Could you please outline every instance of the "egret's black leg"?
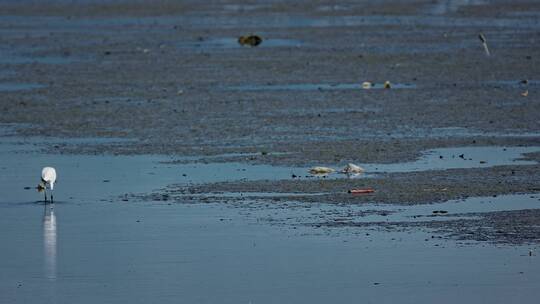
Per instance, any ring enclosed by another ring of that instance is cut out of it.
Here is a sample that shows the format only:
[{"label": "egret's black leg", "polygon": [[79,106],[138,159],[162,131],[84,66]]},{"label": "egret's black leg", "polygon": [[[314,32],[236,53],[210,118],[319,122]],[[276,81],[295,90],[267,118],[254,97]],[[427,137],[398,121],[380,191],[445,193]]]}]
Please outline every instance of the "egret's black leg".
[{"label": "egret's black leg", "polygon": [[47,202],[47,197],[46,190],[44,190],[44,201]]},{"label": "egret's black leg", "polygon": [[54,203],[53,197],[53,193],[51,191],[50,199],[51,203]]}]

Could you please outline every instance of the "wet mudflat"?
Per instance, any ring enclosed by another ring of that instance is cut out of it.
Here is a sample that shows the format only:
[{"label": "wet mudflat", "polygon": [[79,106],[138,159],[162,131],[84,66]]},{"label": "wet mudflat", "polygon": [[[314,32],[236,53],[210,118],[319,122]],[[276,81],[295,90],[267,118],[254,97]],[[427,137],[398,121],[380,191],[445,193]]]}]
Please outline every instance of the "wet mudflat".
[{"label": "wet mudflat", "polygon": [[[537,292],[540,171],[540,104],[537,98],[540,60],[537,54],[540,5],[534,1],[393,1],[325,3],[308,1],[251,3],[143,2],[25,3],[6,1],[0,4],[0,171],[0,217],[1,267],[0,302],[26,303],[115,302],[278,302],[411,302],[535,302]],[[37,173],[43,165],[55,165],[60,172],[54,209],[39,202],[41,195],[34,191]],[[349,163],[360,165],[367,171],[357,177],[338,174],[311,176],[307,169],[323,165],[339,170]],[[238,37],[251,34],[262,36],[262,43],[254,47],[238,44]],[[491,55],[487,57],[478,35],[485,35]],[[370,188],[373,192],[354,196],[348,190]]]}]

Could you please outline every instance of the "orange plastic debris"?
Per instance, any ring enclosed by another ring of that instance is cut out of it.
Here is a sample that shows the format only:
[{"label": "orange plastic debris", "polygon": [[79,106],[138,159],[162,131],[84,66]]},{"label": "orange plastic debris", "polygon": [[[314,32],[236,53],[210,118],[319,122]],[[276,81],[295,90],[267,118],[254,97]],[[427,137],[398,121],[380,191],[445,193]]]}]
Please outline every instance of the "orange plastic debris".
[{"label": "orange plastic debris", "polygon": [[370,188],[366,188],[368,189],[352,189],[348,191],[349,193],[354,194],[361,194],[372,193],[376,191]]}]

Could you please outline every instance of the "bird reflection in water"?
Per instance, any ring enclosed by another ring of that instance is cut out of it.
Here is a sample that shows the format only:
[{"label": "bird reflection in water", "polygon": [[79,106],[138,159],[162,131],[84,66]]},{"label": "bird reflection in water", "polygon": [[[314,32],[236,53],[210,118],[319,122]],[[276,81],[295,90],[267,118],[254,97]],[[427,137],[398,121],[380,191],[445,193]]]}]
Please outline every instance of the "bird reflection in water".
[{"label": "bird reflection in water", "polygon": [[44,251],[45,270],[45,274],[48,279],[56,279],[56,260],[57,238],[57,232],[56,217],[54,213],[54,209],[52,205],[45,204],[44,210],[43,221],[43,229]]}]

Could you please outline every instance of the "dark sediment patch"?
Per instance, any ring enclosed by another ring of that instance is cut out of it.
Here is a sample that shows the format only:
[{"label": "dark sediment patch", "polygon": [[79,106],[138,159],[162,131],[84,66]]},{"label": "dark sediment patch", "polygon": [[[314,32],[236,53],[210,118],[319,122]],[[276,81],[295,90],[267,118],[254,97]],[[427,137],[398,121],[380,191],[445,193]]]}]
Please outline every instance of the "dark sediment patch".
[{"label": "dark sediment patch", "polygon": [[427,229],[436,234],[441,234],[448,238],[454,239],[460,241],[465,241],[488,242],[498,244],[514,244],[518,245],[527,244],[540,244],[540,209],[533,209],[531,210],[525,210],[507,211],[483,213],[473,213],[461,214],[461,216],[476,217],[472,219],[470,218],[433,221],[411,222],[392,222],[354,223],[346,221],[336,221],[314,224],[318,227],[340,228],[347,227],[374,227],[394,231],[400,231],[414,229]]},{"label": "dark sediment patch", "polygon": [[[173,198],[178,195],[178,201],[189,201],[189,193],[196,194],[227,192],[240,192],[248,196],[250,192],[291,193],[298,193],[294,196],[277,196],[272,199],[278,201],[290,200],[323,203],[346,203],[355,204],[370,203],[413,204],[437,202],[474,196],[485,196],[502,194],[536,192],[540,191],[540,181],[538,175],[539,166],[535,165],[528,166],[502,166],[490,168],[464,169],[457,169],[441,171],[429,171],[409,173],[399,173],[385,174],[376,178],[354,179],[330,179],[302,180],[296,179],[273,181],[254,181],[230,182],[188,186],[182,185],[170,187],[164,191]],[[360,195],[352,195],[346,192],[350,189],[371,187],[376,191],[372,194]],[[309,193],[329,193],[314,196]],[[307,193],[306,197],[300,194]],[[220,201],[224,199],[214,198]],[[233,197],[226,200],[234,200]]]}]

